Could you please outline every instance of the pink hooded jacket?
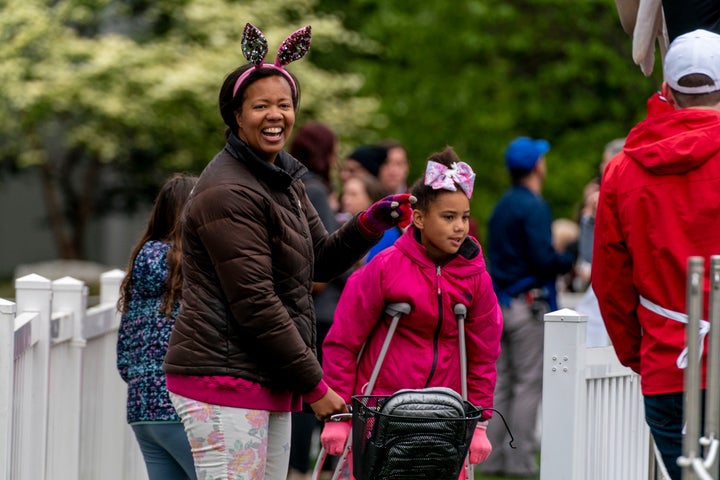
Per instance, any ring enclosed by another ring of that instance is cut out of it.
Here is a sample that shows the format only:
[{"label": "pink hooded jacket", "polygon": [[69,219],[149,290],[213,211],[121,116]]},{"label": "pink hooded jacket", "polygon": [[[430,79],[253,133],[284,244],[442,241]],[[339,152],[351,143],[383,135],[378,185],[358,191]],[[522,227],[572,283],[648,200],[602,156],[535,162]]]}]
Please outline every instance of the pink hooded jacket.
[{"label": "pink hooded jacket", "polygon": [[[333,324],[323,344],[323,366],[326,383],[349,403],[353,395],[363,393],[391,323],[391,317],[384,313],[385,305],[404,301],[411,305],[411,313],[401,318],[391,342],[372,394],[389,395],[400,389],[445,386],[461,393],[460,355],[457,320],[453,312],[456,304],[461,303],[468,307],[465,322],[468,369],[468,401],[485,409],[492,408],[496,374],[496,360],[500,352],[500,338],[502,331],[502,316],[479,245],[475,239],[467,237],[457,255],[444,265],[435,265],[418,239],[415,228],[411,226],[392,246],[384,250],[350,277],[338,303]],[[491,418],[492,411],[486,411],[482,418]],[[362,356],[358,362],[358,355],[366,341]]]}]

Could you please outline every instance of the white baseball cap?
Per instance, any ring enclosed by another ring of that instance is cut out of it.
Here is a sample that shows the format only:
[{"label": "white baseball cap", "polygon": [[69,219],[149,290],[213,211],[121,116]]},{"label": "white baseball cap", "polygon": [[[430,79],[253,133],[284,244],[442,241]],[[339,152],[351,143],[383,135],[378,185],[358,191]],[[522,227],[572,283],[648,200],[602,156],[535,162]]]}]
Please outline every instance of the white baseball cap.
[{"label": "white baseball cap", "polygon": [[[672,89],[685,94],[699,94],[712,92],[720,90],[720,35],[703,29],[699,29],[676,37],[670,45],[664,59],[664,74],[665,80]],[[705,85],[693,87],[680,86],[678,83],[681,78],[690,74],[705,74],[713,80],[712,85]]]}]

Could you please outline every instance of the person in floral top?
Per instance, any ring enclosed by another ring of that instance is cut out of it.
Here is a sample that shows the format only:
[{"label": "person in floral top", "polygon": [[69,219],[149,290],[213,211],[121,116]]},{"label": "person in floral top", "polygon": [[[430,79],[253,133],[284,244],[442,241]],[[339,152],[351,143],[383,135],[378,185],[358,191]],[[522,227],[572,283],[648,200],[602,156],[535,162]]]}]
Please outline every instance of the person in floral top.
[{"label": "person in floral top", "polygon": [[178,312],[182,281],[181,266],[179,217],[196,181],[195,177],[176,175],[165,183],[157,197],[144,234],[133,249],[127,275],[122,283],[119,309],[122,314],[117,343],[117,367],[121,377],[128,384],[127,407],[127,418],[142,451],[150,480],[196,479],[190,446],[182,424],[169,398],[162,366],[171,330]]}]

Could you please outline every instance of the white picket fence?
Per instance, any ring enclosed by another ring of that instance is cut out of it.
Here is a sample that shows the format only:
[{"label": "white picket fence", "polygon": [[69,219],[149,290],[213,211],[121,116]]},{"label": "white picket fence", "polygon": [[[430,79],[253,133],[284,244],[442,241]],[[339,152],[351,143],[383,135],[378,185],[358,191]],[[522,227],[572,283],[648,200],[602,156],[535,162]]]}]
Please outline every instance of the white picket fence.
[{"label": "white picket fence", "polygon": [[115,367],[117,331],[120,320],[116,305],[124,272],[112,269],[101,276],[100,304],[87,308],[88,289],[82,281],[67,277],[55,281],[33,274],[17,279],[15,303],[0,298],[0,433],[0,480],[102,479],[106,480],[147,479],[144,463],[135,439],[125,419],[126,386],[119,376]]},{"label": "white picket fence", "polygon": [[641,480],[654,479],[657,471],[651,446],[649,429],[644,419],[644,410],[639,376],[620,364],[612,347],[587,348],[585,344],[587,316],[567,308],[546,315],[543,372],[541,473],[540,480]]},{"label": "white picket fence", "polygon": [[[115,370],[116,342],[119,319],[116,304],[124,271],[114,270],[101,275],[100,305],[87,308],[88,289],[83,282],[69,277],[53,281],[35,274],[16,279],[16,304],[0,298],[0,433],[0,480],[76,479],[103,480],[147,479],[143,461],[133,435],[125,420],[126,387]],[[638,376],[619,364],[612,347],[585,348],[586,316],[564,308],[545,316],[544,376],[542,410],[541,480],[642,480],[655,478],[649,431],[644,421]]]}]

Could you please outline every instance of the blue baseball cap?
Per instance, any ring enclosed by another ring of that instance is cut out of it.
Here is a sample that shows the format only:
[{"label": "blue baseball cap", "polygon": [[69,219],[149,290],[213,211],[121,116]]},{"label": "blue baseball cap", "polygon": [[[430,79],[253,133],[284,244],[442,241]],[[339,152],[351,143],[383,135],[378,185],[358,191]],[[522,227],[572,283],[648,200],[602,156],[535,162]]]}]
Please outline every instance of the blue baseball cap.
[{"label": "blue baseball cap", "polygon": [[505,154],[506,166],[511,171],[526,171],[528,172],[534,168],[538,160],[549,151],[550,147],[549,142],[543,139],[534,139],[527,137],[521,136],[512,141],[507,148]]}]

